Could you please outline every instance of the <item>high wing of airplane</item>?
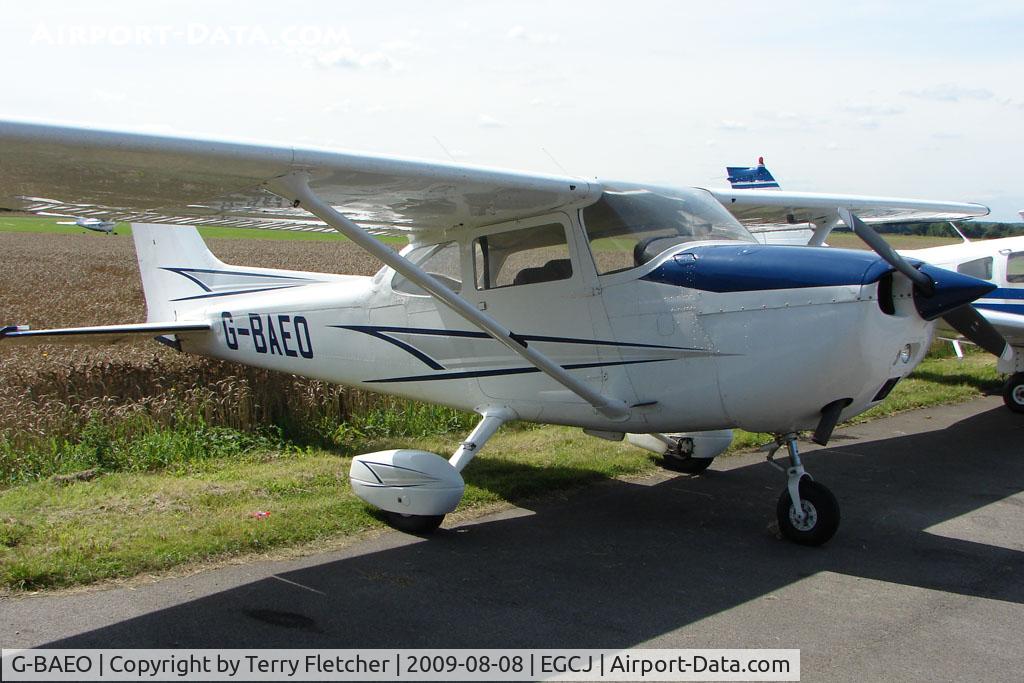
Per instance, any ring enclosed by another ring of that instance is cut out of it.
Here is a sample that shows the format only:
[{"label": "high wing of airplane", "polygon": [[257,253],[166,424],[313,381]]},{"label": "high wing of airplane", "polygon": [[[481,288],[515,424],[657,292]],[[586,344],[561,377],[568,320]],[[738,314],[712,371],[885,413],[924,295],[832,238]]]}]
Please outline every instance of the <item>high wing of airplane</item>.
[{"label": "high wing of airplane", "polygon": [[[457,505],[465,488],[461,473],[503,423],[513,419],[577,426],[600,438],[623,439],[661,453],[674,469],[698,473],[727,443],[733,427],[775,434],[774,452],[785,447],[789,461],[776,512],[783,535],[800,544],[827,542],[839,526],[839,507],[832,493],[803,470],[797,432],[813,429],[815,442],[827,443],[836,424],[877,404],[926,355],[938,319],[995,289],[985,280],[923,264],[913,269],[876,243],[877,252],[760,245],[734,216],[823,220],[822,216],[971,215],[986,213],[979,205],[753,190],[716,191],[521,173],[370,155],[0,122],[0,207],[131,222],[147,306],[146,323],[38,331],[15,326],[0,331],[0,350],[16,343],[113,342],[132,336],[152,337],[189,352],[476,411],[482,420],[450,458],[411,448],[354,457],[350,474],[354,493],[386,513],[394,526],[417,533],[432,530]],[[194,226],[211,224],[290,230],[337,230],[386,265],[373,278],[226,265],[209,252]],[[410,242],[399,254],[377,239],[376,234],[404,234]]]},{"label": "high wing of airplane", "polygon": [[824,195],[814,193],[783,191],[763,163],[763,156],[754,170],[763,167],[763,174],[772,180],[773,185],[767,189],[756,189],[753,184],[739,184],[732,182],[738,167],[727,167],[727,172],[732,188],[728,190],[714,188],[710,190],[761,243],[822,246],[833,229],[845,224],[840,214],[840,206],[852,211],[866,224],[947,221],[985,216],[989,213],[988,208],[980,204],[884,197],[868,197],[845,195]]}]

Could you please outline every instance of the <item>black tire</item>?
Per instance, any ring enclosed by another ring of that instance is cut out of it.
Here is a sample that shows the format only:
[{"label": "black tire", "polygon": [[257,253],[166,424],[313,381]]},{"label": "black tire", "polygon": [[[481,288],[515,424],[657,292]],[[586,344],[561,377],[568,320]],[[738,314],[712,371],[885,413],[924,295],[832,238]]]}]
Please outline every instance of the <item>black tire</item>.
[{"label": "black tire", "polygon": [[1005,405],[1012,411],[1018,413],[1024,413],[1024,373],[1016,373],[1008,378],[1004,386],[1003,397]]},{"label": "black tire", "polygon": [[677,472],[691,474],[699,474],[708,468],[712,462],[714,458],[696,458],[689,455],[682,455],[675,449],[668,449],[663,456],[661,464],[666,469]]},{"label": "black tire", "polygon": [[424,535],[432,533],[439,528],[446,515],[426,516],[428,515],[411,515],[386,511],[382,511],[382,515],[387,524],[396,530],[415,535]]},{"label": "black tire", "polygon": [[799,492],[803,509],[808,517],[805,524],[799,526],[793,514],[794,509],[788,488],[783,490],[777,505],[777,514],[780,533],[789,540],[798,544],[809,546],[819,546],[831,539],[838,529],[840,521],[840,511],[838,503],[831,491],[822,485],[806,477],[800,481]]}]

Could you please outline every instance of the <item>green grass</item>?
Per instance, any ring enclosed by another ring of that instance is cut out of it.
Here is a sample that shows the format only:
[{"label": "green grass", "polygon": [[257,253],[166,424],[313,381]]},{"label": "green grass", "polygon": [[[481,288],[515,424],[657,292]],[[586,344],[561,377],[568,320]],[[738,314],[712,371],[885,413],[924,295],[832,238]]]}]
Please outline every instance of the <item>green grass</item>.
[{"label": "green grass", "polygon": [[[206,227],[198,227],[202,238],[279,240],[302,241],[348,241],[344,236],[333,232],[306,232],[286,230],[272,230],[248,228]],[[0,217],[0,232],[60,234],[89,234],[98,237],[109,237],[111,236],[74,225],[62,225],[58,222],[72,221],[75,219],[8,215]],[[119,223],[115,228],[116,236],[131,235],[131,226],[126,223]],[[407,240],[403,237],[382,237],[384,243],[405,244]]]},{"label": "green grass", "polygon": [[[89,481],[61,484],[45,480],[0,492],[0,586],[16,590],[62,587],[171,568],[182,564],[314,542],[367,531],[384,526],[372,510],[353,495],[346,479],[351,458],[324,451],[287,449],[283,451],[257,452],[230,459],[208,460],[153,473],[114,473]],[[645,471],[654,466],[645,452],[602,441],[588,440],[582,449],[578,429],[548,428],[508,431],[495,437],[484,455],[466,472],[467,488],[462,510],[568,488],[601,479]],[[444,452],[454,449],[462,435],[421,439],[416,446]],[[266,519],[252,516],[259,511],[271,513]],[[410,445],[380,442],[375,447]]]},{"label": "green grass", "polygon": [[[357,422],[332,430],[335,447],[329,450],[283,446],[272,436],[250,436],[210,428],[195,420],[183,419],[175,429],[153,432],[127,442],[114,427],[99,425],[87,430],[80,442],[55,451],[56,462],[39,471],[66,471],[87,465],[99,467],[100,475],[90,480],[67,483],[41,478],[0,489],[0,589],[25,590],[66,587],[286,547],[322,547],[384,526],[373,511],[353,496],[346,479],[352,453],[413,446],[438,453],[451,453],[463,437],[471,419],[459,413],[436,414],[425,408],[408,416],[371,412]],[[556,492],[610,478],[647,473],[657,467],[654,455],[626,445],[591,438],[572,428],[511,425],[496,435],[464,474],[468,486],[459,514]],[[954,358],[930,357],[879,406],[857,419],[869,419],[921,406],[960,402],[999,388],[993,360],[981,353],[970,353],[962,363]],[[738,431],[732,450],[764,444],[768,436]],[[265,518],[252,517],[258,510],[271,513]]]},{"label": "green grass", "polygon": [[[960,243],[960,239],[954,236],[948,237],[916,235],[905,235],[893,233],[883,233],[884,238],[894,249],[920,249]],[[830,234],[826,241],[832,247],[864,250],[868,248],[864,242],[851,231],[844,230],[842,231],[835,231]]]}]

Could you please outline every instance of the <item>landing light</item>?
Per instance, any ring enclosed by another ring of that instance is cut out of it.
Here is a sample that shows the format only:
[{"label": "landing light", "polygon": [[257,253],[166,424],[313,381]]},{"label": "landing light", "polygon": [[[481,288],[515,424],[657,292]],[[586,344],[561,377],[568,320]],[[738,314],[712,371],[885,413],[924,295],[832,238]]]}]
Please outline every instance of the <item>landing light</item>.
[{"label": "landing light", "polygon": [[909,362],[911,358],[912,354],[912,348],[910,344],[906,344],[900,351],[898,355],[898,360],[905,364]]}]

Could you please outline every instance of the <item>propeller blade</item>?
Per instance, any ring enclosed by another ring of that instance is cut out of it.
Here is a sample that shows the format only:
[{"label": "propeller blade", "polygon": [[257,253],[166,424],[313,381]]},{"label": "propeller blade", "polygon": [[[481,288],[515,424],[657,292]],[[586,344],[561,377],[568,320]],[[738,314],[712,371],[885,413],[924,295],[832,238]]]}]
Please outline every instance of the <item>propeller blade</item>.
[{"label": "propeller blade", "polygon": [[970,341],[989,352],[998,357],[1002,357],[1006,350],[1007,343],[1004,337],[971,305],[963,305],[946,313],[943,318],[950,326]]},{"label": "propeller blade", "polygon": [[[912,281],[919,292],[927,299],[936,295],[936,283],[932,276],[922,271],[930,268],[926,265],[919,270],[900,255],[872,228],[847,209],[839,209],[838,213],[842,219],[855,233],[862,240],[884,260]],[[964,304],[943,312],[942,317],[950,326],[970,341],[1001,359],[1010,349],[1004,337],[972,305]],[[927,310],[922,310],[922,302],[915,297],[915,304],[925,319],[933,319],[942,309],[942,301],[938,307],[924,306],[935,310],[929,315]],[[977,299],[978,292],[951,291],[947,293]],[[952,287],[944,285],[943,289],[959,290],[970,289],[959,283],[951,283]],[[938,272],[932,274],[943,280],[942,275],[954,275]],[[955,305],[954,301],[945,301],[945,306]]]},{"label": "propeller blade", "polygon": [[855,233],[862,240],[883,259],[908,278],[918,287],[925,296],[931,296],[934,292],[934,283],[928,275],[915,268],[902,257],[872,228],[847,209],[838,209],[839,214],[842,219]]}]

